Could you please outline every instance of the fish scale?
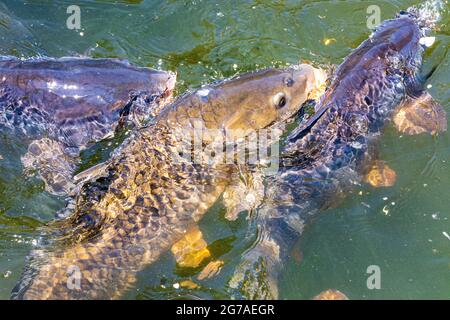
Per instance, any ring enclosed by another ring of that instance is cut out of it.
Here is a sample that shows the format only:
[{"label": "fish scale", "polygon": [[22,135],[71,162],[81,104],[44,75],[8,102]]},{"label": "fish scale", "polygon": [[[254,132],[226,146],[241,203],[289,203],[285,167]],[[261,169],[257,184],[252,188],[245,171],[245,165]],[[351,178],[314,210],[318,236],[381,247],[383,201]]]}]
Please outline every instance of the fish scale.
[{"label": "fish scale", "polygon": [[[310,92],[316,89],[324,78],[319,70],[307,65],[296,68],[281,70],[273,69],[256,72],[236,81],[231,80],[212,86],[208,100],[201,99],[196,92],[183,96],[171,105],[164,108],[151,124],[133,132],[100,169],[80,186],[75,197],[76,206],[69,217],[46,227],[49,245],[32,254],[31,263],[16,288],[12,297],[30,299],[105,299],[120,297],[126,289],[134,284],[136,273],[155,261],[175,243],[183,237],[188,229],[201,219],[206,212],[217,200],[231,182],[232,173],[238,170],[237,165],[224,163],[218,159],[198,163],[186,157],[180,157],[177,151],[185,151],[182,138],[191,137],[195,132],[192,116],[200,124],[202,129],[219,129],[219,135],[225,135],[224,128],[240,129],[237,137],[244,138],[247,131],[268,128],[274,123],[282,122],[296,114],[302,103],[306,101]],[[81,272],[80,287],[74,290],[67,286],[68,272],[73,265]],[[206,148],[214,149],[216,142],[223,147],[223,141],[212,142],[213,135],[207,135]],[[215,123],[203,121],[201,112],[214,113]],[[279,107],[274,98],[282,93],[288,102]],[[286,84],[286,79],[292,79],[293,83]]]},{"label": "fish scale", "polygon": [[230,282],[230,293],[236,298],[264,299],[278,297],[277,281],[292,248],[302,234],[305,226],[319,213],[339,202],[357,184],[361,184],[366,168],[376,157],[377,144],[385,126],[391,119],[397,107],[410,98],[422,95],[424,91],[418,82],[424,48],[419,41],[430,31],[427,25],[423,25],[414,7],[407,12],[401,13],[394,19],[383,22],[371,36],[349,55],[337,70],[329,87],[315,108],[316,112],[307,124],[302,124],[294,130],[288,138],[289,142],[283,151],[284,164],[276,175],[267,178],[266,198],[258,210],[254,223],[259,227],[259,237],[252,247],[247,251]]}]

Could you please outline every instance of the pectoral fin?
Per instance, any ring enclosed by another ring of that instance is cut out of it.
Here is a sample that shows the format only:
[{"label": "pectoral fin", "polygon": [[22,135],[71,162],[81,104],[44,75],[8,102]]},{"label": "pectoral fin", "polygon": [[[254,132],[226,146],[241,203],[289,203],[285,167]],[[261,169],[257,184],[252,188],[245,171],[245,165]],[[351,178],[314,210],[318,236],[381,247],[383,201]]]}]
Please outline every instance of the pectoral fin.
[{"label": "pectoral fin", "polygon": [[428,92],[424,92],[418,97],[413,99],[409,99],[403,104],[399,108],[396,112],[393,119],[397,130],[402,133],[408,135],[414,135],[424,133],[428,133],[434,135],[441,132],[445,132],[447,129],[447,124],[446,113],[442,106],[434,100],[432,96]]},{"label": "pectoral fin", "polygon": [[[211,257],[211,253],[207,246],[207,244],[200,229],[199,229],[198,225],[194,225],[191,229],[186,232],[185,236],[173,245],[171,249],[172,254],[173,254],[178,266],[184,268],[197,268],[204,262]],[[214,261],[210,261],[202,270],[198,276],[198,280],[202,280],[213,277],[219,273],[224,263],[222,260],[216,260]]]},{"label": "pectoral fin", "polygon": [[211,254],[207,247],[207,243],[203,238],[203,234],[197,225],[194,225],[191,229],[187,231],[183,238],[177,242],[171,247],[171,251],[174,256],[177,263],[180,267],[191,268],[197,268],[203,261],[211,256]]},{"label": "pectoral fin", "polygon": [[26,175],[31,175],[36,171],[45,183],[45,189],[50,193],[61,196],[66,195],[71,192],[75,186],[72,180],[73,173],[79,161],[78,157],[71,156],[65,151],[64,147],[60,142],[46,138],[33,141],[30,145],[27,152],[21,159],[24,166]]},{"label": "pectoral fin", "polygon": [[388,166],[385,161],[377,160],[373,162],[364,178],[364,182],[365,182],[377,188],[384,187],[390,187],[394,185],[396,181],[396,175],[395,171]]},{"label": "pectoral fin", "polygon": [[254,172],[242,172],[238,173],[233,177],[231,182],[223,194],[223,202],[226,209],[225,218],[230,221],[235,221],[240,213],[246,211],[251,212],[257,208],[262,201],[264,195],[263,176],[262,172],[257,170]]}]

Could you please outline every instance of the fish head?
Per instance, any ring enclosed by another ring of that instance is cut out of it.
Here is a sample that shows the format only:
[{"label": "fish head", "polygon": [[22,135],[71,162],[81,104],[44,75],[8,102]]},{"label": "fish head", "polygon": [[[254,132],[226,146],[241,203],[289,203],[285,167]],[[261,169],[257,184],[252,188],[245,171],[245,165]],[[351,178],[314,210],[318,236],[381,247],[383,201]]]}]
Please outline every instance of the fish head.
[{"label": "fish head", "polygon": [[432,46],[435,41],[435,37],[429,36],[432,30],[436,28],[437,23],[440,19],[442,8],[440,1],[435,0],[431,1],[427,1],[420,5],[411,7],[405,11],[401,11],[396,15],[395,19],[384,21],[378,28],[370,40],[374,43],[387,43],[390,50],[390,61],[394,64],[393,68],[399,69],[399,65],[405,73],[404,76],[408,76],[415,75],[422,63],[422,57],[426,48]]},{"label": "fish head", "polygon": [[389,69],[401,72],[415,73],[421,65],[424,47],[420,44],[423,32],[414,18],[408,14],[404,14],[395,19],[383,22],[372,36],[371,41],[374,48],[378,47],[383,53],[379,55],[385,58],[384,60],[388,65]]},{"label": "fish head", "polygon": [[325,82],[326,77],[324,72],[309,65],[304,64],[284,69],[268,69],[245,75],[227,82],[222,86],[214,89],[219,91],[220,100],[227,104],[227,108],[223,108],[227,114],[223,119],[223,126],[229,129],[233,129],[256,130],[267,127],[275,123],[285,121],[297,114],[303,104],[308,98],[310,93]]}]

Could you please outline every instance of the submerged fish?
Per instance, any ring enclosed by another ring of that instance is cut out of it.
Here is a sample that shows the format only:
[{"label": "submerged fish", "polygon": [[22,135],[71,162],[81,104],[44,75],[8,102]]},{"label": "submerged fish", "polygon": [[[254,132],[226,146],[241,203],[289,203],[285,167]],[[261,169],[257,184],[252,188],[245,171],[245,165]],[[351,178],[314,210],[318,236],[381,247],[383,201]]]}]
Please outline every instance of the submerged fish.
[{"label": "submerged fish", "polygon": [[124,61],[112,59],[66,58],[55,59],[45,58],[22,60],[11,57],[1,57],[0,62],[0,125],[9,128],[15,133],[22,132],[30,143],[28,153],[21,159],[28,170],[37,169],[45,182],[47,190],[55,194],[65,194],[74,187],[70,180],[77,163],[80,151],[94,143],[107,137],[111,137],[120,126],[130,121],[139,126],[170,101],[175,83],[175,74],[146,68],[134,67]]},{"label": "submerged fish", "polygon": [[[206,155],[202,148],[215,150],[216,135],[231,135],[236,144],[255,131],[286,120],[295,114],[322,77],[319,70],[307,65],[282,70],[270,69],[248,74],[220,83],[204,87],[179,99],[162,110],[150,125],[136,131],[122,144],[109,161],[82,174],[83,186],[76,197],[72,215],[66,219],[48,227],[50,244],[34,251],[31,256],[31,263],[13,294],[13,298],[38,299],[103,299],[120,297],[135,281],[136,273],[157,260],[159,256],[184,236],[185,232],[197,222],[217,199],[230,182],[231,173],[239,166],[234,162],[226,163],[219,159],[196,162],[196,154]],[[199,133],[198,128],[202,129],[201,150],[193,149],[189,142]],[[179,155],[194,153],[192,158]]]},{"label": "submerged fish", "polygon": [[[402,12],[394,19],[383,22],[374,33],[347,57],[337,70],[330,86],[316,107],[315,115],[292,132],[282,155],[282,164],[277,174],[267,178],[264,203],[258,210],[255,220],[259,232],[255,244],[247,251],[230,282],[231,294],[238,298],[262,299],[278,297],[277,280],[292,248],[302,234],[305,226],[320,212],[333,205],[357,184],[362,183],[365,171],[376,158],[376,146],[383,129],[400,105],[407,113],[411,103],[417,115],[418,100],[425,104],[423,108],[436,115],[433,121],[418,124],[429,132],[446,131],[445,111],[423,89],[424,82],[420,75],[423,54],[425,50],[424,41],[434,20],[429,21],[417,8],[411,8],[406,12]],[[413,124],[417,117],[411,116],[407,127]]]}]

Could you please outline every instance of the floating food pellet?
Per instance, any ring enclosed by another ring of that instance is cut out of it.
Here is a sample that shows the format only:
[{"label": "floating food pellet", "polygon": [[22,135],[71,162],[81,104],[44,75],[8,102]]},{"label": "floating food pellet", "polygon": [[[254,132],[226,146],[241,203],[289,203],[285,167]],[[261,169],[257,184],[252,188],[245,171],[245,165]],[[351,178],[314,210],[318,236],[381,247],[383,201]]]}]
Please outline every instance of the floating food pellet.
[{"label": "floating food pellet", "polygon": [[327,46],[334,42],[336,42],[336,39],[334,38],[325,38],[323,41],[323,43]]},{"label": "floating food pellet", "polygon": [[368,208],[370,208],[372,207],[368,204],[364,202],[361,202],[362,205]]},{"label": "floating food pellet", "polygon": [[442,232],[445,237],[449,240],[450,240],[450,235],[448,233],[444,231],[445,232]]},{"label": "floating food pellet", "polygon": [[419,43],[422,45],[426,46],[427,47],[431,47],[434,43],[436,38],[434,37],[423,37],[419,39]]},{"label": "floating food pellet", "polygon": [[3,277],[6,278],[7,278],[13,273],[9,270],[7,270],[7,271],[3,273]]}]

